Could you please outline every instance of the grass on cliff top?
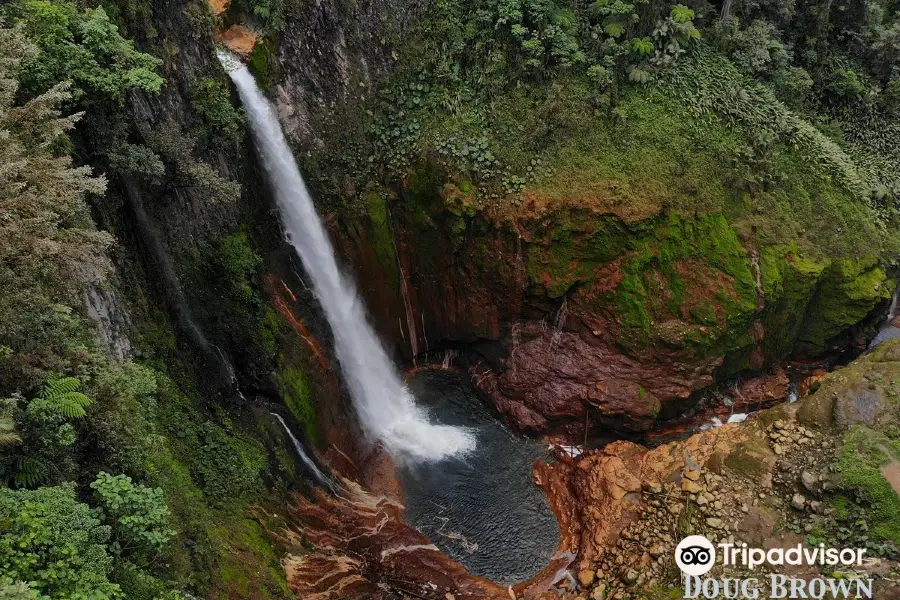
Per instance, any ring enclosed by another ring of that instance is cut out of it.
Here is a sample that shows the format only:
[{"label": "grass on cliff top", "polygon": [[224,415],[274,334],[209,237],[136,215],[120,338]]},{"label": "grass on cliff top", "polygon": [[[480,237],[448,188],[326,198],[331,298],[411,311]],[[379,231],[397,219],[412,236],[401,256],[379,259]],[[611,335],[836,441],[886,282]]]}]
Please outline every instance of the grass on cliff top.
[{"label": "grass on cliff top", "polygon": [[591,91],[586,81],[574,77],[533,93],[515,89],[496,104],[489,120],[497,125],[496,145],[503,163],[525,171],[532,160],[538,159],[547,167],[526,185],[526,189],[549,202],[575,203],[622,215],[628,220],[642,220],[666,208],[702,212],[721,211],[723,199],[729,195],[717,166],[714,154],[706,149],[736,148],[740,140],[722,129],[705,131],[698,135],[696,124],[672,117],[677,108],[658,94],[638,89],[630,89],[610,117],[591,106]]},{"label": "grass on cliff top", "polygon": [[522,171],[537,157],[548,174],[535,177],[525,188],[546,202],[583,205],[618,214],[628,220],[640,220],[667,209],[686,216],[722,212],[743,237],[767,245],[793,242],[814,257],[877,255],[880,236],[869,207],[858,202],[849,192],[812,168],[805,156],[775,141],[759,146],[748,132],[726,127],[714,116],[695,118],[679,102],[662,91],[630,87],[610,117],[598,113],[590,105],[590,93],[585,82],[574,79],[531,95],[515,90],[496,104],[489,117],[496,142],[491,144],[502,162]]},{"label": "grass on cliff top", "polygon": [[[494,213],[514,215],[556,204],[579,205],[618,215],[627,221],[639,221],[667,210],[687,216],[704,213],[723,213],[745,240],[765,245],[795,242],[801,251],[813,258],[871,256],[880,254],[890,234],[876,228],[874,211],[821,167],[810,153],[783,136],[774,135],[752,118],[723,120],[712,110],[697,109],[703,101],[693,82],[710,79],[708,61],[696,60],[680,66],[679,79],[652,86],[625,86],[614,108],[602,106],[587,76],[571,73],[548,83],[491,88],[487,93],[464,81],[446,85],[432,81],[418,69],[399,70],[376,103],[344,108],[329,149],[306,162],[312,179],[319,179],[319,190],[346,199],[346,190],[355,188],[360,195],[375,180],[398,181],[424,161],[439,161],[460,182],[473,182],[480,208],[494,207]],[[788,110],[763,94],[758,101],[773,103],[761,112]]]}]

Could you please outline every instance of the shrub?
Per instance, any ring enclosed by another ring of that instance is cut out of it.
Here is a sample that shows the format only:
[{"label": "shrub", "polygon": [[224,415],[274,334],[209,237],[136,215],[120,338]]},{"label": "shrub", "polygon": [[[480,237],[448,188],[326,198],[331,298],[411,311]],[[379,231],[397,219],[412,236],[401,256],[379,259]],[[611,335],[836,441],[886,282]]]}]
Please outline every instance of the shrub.
[{"label": "shrub", "polygon": [[200,120],[200,129],[202,134],[213,147],[235,147],[243,137],[246,116],[243,110],[236,108],[232,105],[229,90],[223,82],[217,79],[207,78],[198,81],[191,90],[191,99],[196,112]]},{"label": "shrub", "polygon": [[158,373],[150,368],[128,361],[118,364],[112,364],[100,369],[93,381],[91,388],[95,403],[91,416],[84,425],[84,438],[92,440],[89,450],[98,455],[104,468],[139,476],[145,473],[150,457],[166,443],[155,427],[158,418],[157,381]]},{"label": "shrub", "polygon": [[123,554],[152,561],[167,544],[176,533],[169,525],[171,516],[162,490],[133,483],[132,479],[125,475],[114,476],[101,471],[91,486],[95,491],[104,515],[113,525],[116,541]]},{"label": "shrub", "polygon": [[229,433],[219,426],[210,421],[197,428],[202,445],[200,449],[200,458],[195,465],[201,479],[203,489],[211,503],[222,506],[230,500],[243,498],[258,488],[261,473],[267,464],[263,448],[259,442],[245,439]]},{"label": "shrub", "polygon": [[95,512],[85,504],[77,502],[74,483],[35,490],[20,490],[0,489],[0,566],[7,581],[0,584],[9,586],[13,582],[25,582],[31,588],[50,598],[65,600],[110,600],[122,597],[118,585],[111,583],[108,578],[113,562],[106,545],[110,538],[110,528],[102,524]]},{"label": "shrub", "polygon": [[761,20],[755,20],[746,29],[735,32],[731,40],[731,55],[737,66],[749,74],[770,77],[789,66],[791,58],[779,38],[779,33],[771,23]]},{"label": "shrub", "polygon": [[12,579],[5,577],[0,577],[0,597],[4,600],[40,600],[47,597],[42,595],[25,582],[13,582]]},{"label": "shrub", "polygon": [[775,85],[779,95],[785,102],[794,105],[801,104],[809,95],[814,83],[813,79],[805,69],[798,67],[790,67],[780,71],[775,76]]},{"label": "shrub", "polygon": [[70,475],[74,465],[71,451],[76,439],[73,422],[86,416],[86,408],[91,405],[91,400],[79,391],[80,381],[72,377],[53,377],[48,380],[37,397],[27,402],[20,394],[5,401],[2,408],[8,426],[10,419],[14,424],[14,433],[21,443],[14,446],[7,444],[5,449],[0,446],[0,476],[16,486],[33,487],[39,484],[63,479]]}]

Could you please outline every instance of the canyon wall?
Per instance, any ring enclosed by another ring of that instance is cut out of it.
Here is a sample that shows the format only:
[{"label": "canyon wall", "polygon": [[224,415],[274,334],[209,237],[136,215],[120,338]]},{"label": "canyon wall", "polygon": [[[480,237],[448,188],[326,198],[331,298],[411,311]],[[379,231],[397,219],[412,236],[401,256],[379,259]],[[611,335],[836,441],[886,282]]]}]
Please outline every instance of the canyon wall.
[{"label": "canyon wall", "polygon": [[[156,3],[145,13],[119,13],[123,28],[141,49],[162,58],[160,70],[167,82],[159,94],[132,93],[128,100],[129,142],[153,150],[165,170],[161,177],[116,168],[100,155],[97,160],[110,179],[109,193],[94,203],[99,226],[115,234],[119,243],[117,262],[124,277],[120,285],[134,315],[142,358],[184,362],[202,382],[206,394],[233,393],[234,384],[277,405],[283,401],[314,441],[323,445],[354,429],[353,418],[343,403],[330,346],[330,331],[305,280],[304,270],[285,238],[243,121],[227,122],[222,115],[240,117],[240,104],[216,55],[218,25],[204,0],[174,0]],[[215,365],[223,359],[233,366],[234,383]],[[175,340],[160,339],[170,317],[176,333]],[[110,3],[110,14],[117,15],[116,3]],[[92,151],[103,150],[91,139]]]},{"label": "canyon wall", "polygon": [[520,209],[501,213],[476,210],[470,183],[451,180],[428,164],[393,189],[366,199],[371,207],[368,218],[336,226],[336,235],[361,281],[377,281],[380,288],[364,287],[377,321],[402,352],[455,348],[469,351],[477,384],[513,424],[542,432],[563,424],[580,432],[584,423],[633,430],[648,429],[656,419],[678,415],[694,392],[739,374],[759,372],[793,353],[813,356],[864,343],[865,324],[890,300],[893,284],[873,256],[855,259],[806,258],[792,244],[759,246],[739,235],[722,214],[688,215],[664,212],[638,220],[592,208],[589,200],[556,204],[528,195]]}]

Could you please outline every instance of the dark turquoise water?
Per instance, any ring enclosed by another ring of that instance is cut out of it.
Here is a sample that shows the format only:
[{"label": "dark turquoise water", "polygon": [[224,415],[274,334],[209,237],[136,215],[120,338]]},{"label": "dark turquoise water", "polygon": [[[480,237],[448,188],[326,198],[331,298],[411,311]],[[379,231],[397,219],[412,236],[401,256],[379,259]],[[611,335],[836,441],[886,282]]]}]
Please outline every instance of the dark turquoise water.
[{"label": "dark turquoise water", "polygon": [[549,507],[544,492],[531,481],[532,466],[537,459],[551,459],[547,446],[540,441],[512,433],[486,409],[466,374],[453,371],[424,371],[414,375],[408,383],[419,405],[427,409],[433,420],[442,424],[462,426],[471,430],[477,439],[476,449],[468,455],[401,469],[401,481],[404,487],[408,520],[445,552],[465,566],[472,573],[505,585],[528,579],[546,566],[558,547],[560,534],[557,521]]}]

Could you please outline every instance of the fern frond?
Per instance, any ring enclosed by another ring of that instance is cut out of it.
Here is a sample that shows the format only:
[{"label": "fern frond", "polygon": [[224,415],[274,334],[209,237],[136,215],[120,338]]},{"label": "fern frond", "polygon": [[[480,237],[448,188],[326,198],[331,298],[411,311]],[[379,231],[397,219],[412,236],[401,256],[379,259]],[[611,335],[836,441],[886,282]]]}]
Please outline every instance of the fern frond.
[{"label": "fern frond", "polygon": [[90,398],[79,392],[66,392],[55,396],[49,399],[53,404],[54,408],[63,415],[70,418],[83,418],[86,414],[85,408],[91,404]]},{"label": "fern frond", "polygon": [[80,380],[74,377],[53,377],[48,379],[41,394],[45,398],[51,398],[59,394],[74,392],[79,388],[81,384]]},{"label": "fern frond", "polygon": [[637,83],[643,84],[648,82],[651,78],[651,73],[646,70],[640,68],[635,66],[629,72],[628,76],[630,81]]},{"label": "fern frond", "polygon": [[84,394],[77,391],[81,384],[80,380],[74,377],[57,377],[48,379],[40,397],[49,402],[54,410],[69,418],[83,418],[86,414],[85,408],[91,404],[91,400]]},{"label": "fern frond", "polygon": [[671,18],[677,23],[685,23],[691,21],[696,16],[694,11],[682,4],[677,4],[672,7],[670,13]]},{"label": "fern frond", "polygon": [[17,485],[31,488],[35,487],[49,480],[49,470],[43,461],[30,457],[22,457],[18,462],[18,470],[14,478],[14,480]]},{"label": "fern frond", "polygon": [[20,436],[15,432],[0,432],[0,447],[17,445],[22,441]]}]

